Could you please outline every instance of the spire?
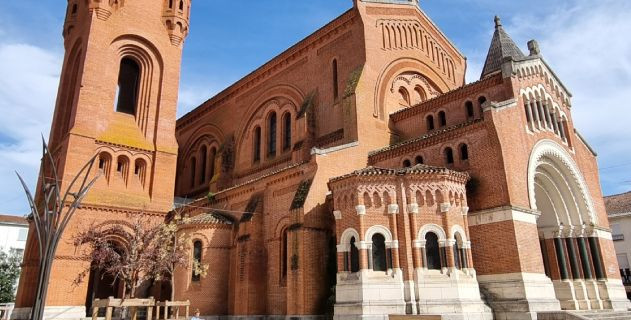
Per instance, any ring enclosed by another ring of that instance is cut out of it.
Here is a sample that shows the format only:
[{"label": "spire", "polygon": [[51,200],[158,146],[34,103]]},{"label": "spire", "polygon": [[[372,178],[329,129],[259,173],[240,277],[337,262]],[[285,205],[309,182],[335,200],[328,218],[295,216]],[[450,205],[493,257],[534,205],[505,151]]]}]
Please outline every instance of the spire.
[{"label": "spire", "polygon": [[483,70],[481,78],[483,78],[501,69],[501,66],[505,58],[510,57],[514,60],[525,59],[525,55],[506,32],[503,27],[499,16],[495,16],[495,30]]}]

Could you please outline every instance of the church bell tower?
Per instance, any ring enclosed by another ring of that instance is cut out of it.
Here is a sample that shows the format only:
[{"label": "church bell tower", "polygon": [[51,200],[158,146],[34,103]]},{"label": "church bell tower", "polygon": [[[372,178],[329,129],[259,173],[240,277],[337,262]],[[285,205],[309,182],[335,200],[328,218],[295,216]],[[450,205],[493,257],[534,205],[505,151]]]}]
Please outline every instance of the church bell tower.
[{"label": "church bell tower", "polygon": [[[65,55],[49,142],[49,147],[57,165],[62,190],[66,189],[72,178],[92,156],[98,155],[97,163],[101,176],[86,198],[68,227],[57,253],[51,276],[47,305],[53,307],[69,307],[85,316],[86,302],[99,296],[87,283],[73,288],[72,278],[85,269],[85,263],[75,256],[72,238],[83,226],[108,224],[129,221],[136,215],[160,219],[172,208],[178,147],[175,136],[176,113],[183,43],[189,31],[191,0],[68,0],[65,22],[63,28]],[[17,307],[31,307],[37,279],[36,240],[32,235],[28,241],[24,268],[17,299]]]}]

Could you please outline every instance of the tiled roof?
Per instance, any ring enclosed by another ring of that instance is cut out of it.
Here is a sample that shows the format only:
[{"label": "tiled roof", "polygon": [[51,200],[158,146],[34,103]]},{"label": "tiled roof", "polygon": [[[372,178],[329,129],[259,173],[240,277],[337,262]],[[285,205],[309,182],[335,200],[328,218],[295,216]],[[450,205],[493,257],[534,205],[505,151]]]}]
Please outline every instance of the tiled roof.
[{"label": "tiled roof", "polygon": [[613,215],[627,213],[631,213],[631,192],[621,194],[604,197],[605,206],[608,215]]},{"label": "tiled roof", "polygon": [[218,210],[214,210],[208,213],[199,215],[192,218],[186,224],[218,224],[231,225],[234,223]]},{"label": "tiled roof", "polygon": [[469,175],[466,173],[460,172],[441,167],[437,167],[420,164],[411,167],[391,169],[387,168],[374,167],[372,166],[357,170],[349,174],[333,178],[329,181],[333,182],[345,179],[350,177],[363,176],[401,176],[411,174],[452,174],[461,175],[464,177]]},{"label": "tiled roof", "polygon": [[496,16],[495,21],[496,26],[495,31],[489,50],[483,70],[481,78],[500,70],[503,62],[506,57],[511,57],[515,60],[520,60],[526,58],[523,53],[504,29],[501,23],[500,18]]},{"label": "tiled roof", "polygon": [[5,224],[22,225],[26,226],[28,225],[28,221],[23,217],[10,215],[0,215],[0,224]]}]

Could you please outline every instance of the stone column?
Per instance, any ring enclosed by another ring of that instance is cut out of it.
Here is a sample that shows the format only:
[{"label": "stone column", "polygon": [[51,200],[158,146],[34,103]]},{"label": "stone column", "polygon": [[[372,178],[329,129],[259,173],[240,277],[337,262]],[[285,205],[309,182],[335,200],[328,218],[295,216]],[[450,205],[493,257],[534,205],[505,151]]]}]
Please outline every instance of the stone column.
[{"label": "stone column", "polygon": [[370,269],[372,267],[370,263],[370,254],[367,250],[366,241],[364,233],[365,232],[364,221],[364,217],[366,213],[366,207],[363,205],[357,205],[356,208],[357,215],[359,216],[359,231],[358,229],[360,239],[358,248],[360,261],[360,270]]},{"label": "stone column", "polygon": [[397,215],[399,211],[399,206],[396,204],[392,204],[388,206],[388,212],[390,216],[390,228],[392,233],[393,239],[391,246],[392,262],[392,269],[400,269],[399,252],[397,224]]},{"label": "stone column", "polygon": [[529,106],[530,104],[530,108],[534,111],[535,127],[538,129],[542,128],[541,127],[541,119],[539,111],[534,101],[530,101]]},{"label": "stone column", "polygon": [[603,268],[602,258],[600,252],[600,248],[598,244],[598,238],[594,237],[589,237],[589,244],[592,258],[592,262],[594,266],[595,273],[598,280],[603,280],[607,278]]},{"label": "stone column", "polygon": [[580,267],[578,263],[576,251],[574,245],[574,238],[569,237],[571,238],[565,238],[566,246],[568,251],[568,255],[570,267],[572,274],[572,278],[575,279],[580,279],[582,278],[580,270]]},{"label": "stone column", "polygon": [[[418,233],[417,218],[419,211],[419,207],[417,203],[413,203],[408,205],[408,211],[410,219],[410,223],[411,235],[412,239],[416,238]],[[420,247],[413,245],[413,251],[412,249],[413,257],[413,269],[422,268],[422,260]]]},{"label": "stone column", "polygon": [[558,237],[554,239],[556,258],[559,267],[561,280],[565,280],[569,279],[568,271],[565,256],[565,248],[562,238]]}]

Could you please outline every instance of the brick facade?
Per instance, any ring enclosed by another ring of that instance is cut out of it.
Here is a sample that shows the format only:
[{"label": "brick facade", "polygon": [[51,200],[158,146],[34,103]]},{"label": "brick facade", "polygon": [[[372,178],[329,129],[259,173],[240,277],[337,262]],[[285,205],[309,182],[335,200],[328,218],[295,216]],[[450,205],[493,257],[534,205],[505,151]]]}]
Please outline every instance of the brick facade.
[{"label": "brick facade", "polygon": [[[432,313],[431,305],[458,304],[455,312],[476,314],[486,320],[492,310],[481,302],[478,285],[493,295],[489,306],[505,318],[506,304],[518,300],[526,306],[522,314],[558,309],[573,302],[555,294],[554,289],[564,285],[557,258],[559,239],[591,239],[581,262],[603,264],[598,285],[604,296],[586,298],[592,307],[622,308],[616,292],[619,278],[602,198],[594,153],[572,126],[570,94],[545,62],[533,42],[527,57],[514,44],[510,52],[499,44],[511,42],[498,20],[484,75],[479,82],[464,84],[466,59],[419,8],[416,1],[354,1],[353,8],[176,121],[175,116],[182,45],[188,31],[189,3],[162,1],[128,0],[119,2],[83,1],[70,2],[64,34],[67,51],[50,141],[66,182],[91,155],[98,154],[103,175],[67,232],[66,240],[87,223],[124,223],[137,214],[160,220],[171,210],[174,194],[192,221],[180,229],[201,243],[202,262],[210,266],[209,276],[196,280],[190,268],[176,273],[176,299],[190,299],[193,307],[208,315],[321,315],[332,308],[329,298],[337,280],[336,317],[347,318],[378,311],[367,309],[342,287],[373,277],[373,288],[402,293],[388,308],[396,313]],[[71,277],[89,263],[78,258],[70,245],[62,245],[55,263],[48,301],[51,306],[84,306],[88,285],[71,286]],[[116,112],[116,77],[121,81],[118,64],[126,57],[138,63],[140,83],[134,113]],[[28,307],[33,295],[35,241],[31,236],[18,298],[18,307]],[[350,229],[355,231],[359,278],[351,268]],[[387,271],[372,273],[382,258],[374,252],[384,236]],[[427,293],[438,288],[456,300],[435,301]],[[433,258],[432,235],[436,235],[440,266],[432,270]],[[504,285],[523,289],[515,297],[500,293]],[[534,283],[544,288],[546,299],[532,296]],[[571,288],[590,282],[582,272]],[[565,247],[563,261],[570,263],[570,251]],[[548,195],[557,186],[564,186],[557,194]],[[560,202],[574,199],[561,209]]]}]

